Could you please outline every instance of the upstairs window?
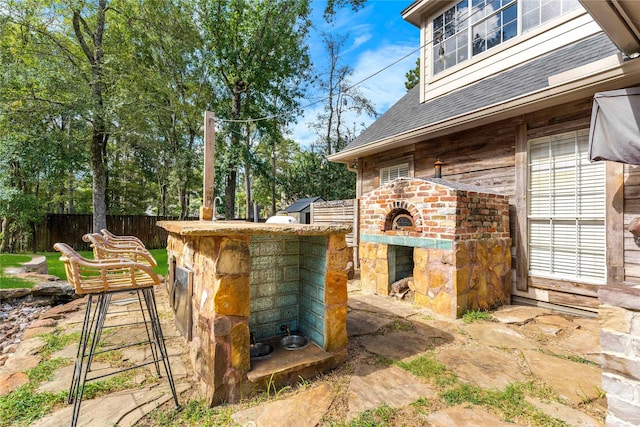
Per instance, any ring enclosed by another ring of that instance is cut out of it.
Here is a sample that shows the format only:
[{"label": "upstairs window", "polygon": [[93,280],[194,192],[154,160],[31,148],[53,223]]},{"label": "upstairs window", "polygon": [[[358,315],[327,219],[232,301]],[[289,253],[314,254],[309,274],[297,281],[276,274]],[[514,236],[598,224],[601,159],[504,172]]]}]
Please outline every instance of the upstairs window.
[{"label": "upstairs window", "polygon": [[525,32],[554,18],[580,7],[579,0],[462,0],[433,19],[432,26],[432,41],[433,75],[438,73],[517,36],[521,32]]},{"label": "upstairs window", "polygon": [[403,163],[396,165],[392,166],[383,168],[380,169],[380,186],[388,183],[399,177],[409,177],[409,163]]},{"label": "upstairs window", "polygon": [[576,9],[580,6],[579,0],[522,0],[522,31],[525,32],[550,20],[555,17]]}]

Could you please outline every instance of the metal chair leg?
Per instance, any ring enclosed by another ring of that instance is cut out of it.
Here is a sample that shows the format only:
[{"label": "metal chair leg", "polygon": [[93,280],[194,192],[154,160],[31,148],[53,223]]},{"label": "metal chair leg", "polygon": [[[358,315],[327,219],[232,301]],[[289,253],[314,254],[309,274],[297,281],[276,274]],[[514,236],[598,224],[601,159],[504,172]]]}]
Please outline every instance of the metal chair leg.
[{"label": "metal chair leg", "polygon": [[86,309],[76,356],[74,364],[74,371],[72,376],[72,380],[67,401],[69,405],[74,402],[80,379],[83,354],[84,356],[91,326],[93,323],[94,319],[91,319],[91,312],[93,295],[89,295],[87,301]]},{"label": "metal chair leg", "polygon": [[[158,353],[159,351],[157,341],[152,339],[149,329],[149,324],[146,319],[145,312],[142,302],[141,295],[141,290],[138,290],[136,294],[137,294],[139,305],[142,315],[148,342],[151,351],[155,366],[157,376],[161,378],[161,374],[159,364],[159,358]],[[148,308],[146,312],[149,312]]]},{"label": "metal chair leg", "polygon": [[153,333],[155,339],[159,347],[160,354],[164,365],[166,374],[168,379],[174,401],[177,409],[179,407],[179,403],[176,391],[167,351],[159,317],[157,311],[156,301],[153,288],[143,288],[143,295],[147,305]]},{"label": "metal chair leg", "polygon": [[[85,385],[93,357],[99,342],[100,337],[106,316],[108,305],[110,301],[110,295],[102,294],[98,298],[98,302],[94,316],[95,320],[90,327],[83,348],[79,364],[80,370],[75,391],[74,404],[72,412],[71,427],[76,427],[79,414]],[[91,342],[88,355],[86,353],[86,345],[89,335],[91,335]]]}]

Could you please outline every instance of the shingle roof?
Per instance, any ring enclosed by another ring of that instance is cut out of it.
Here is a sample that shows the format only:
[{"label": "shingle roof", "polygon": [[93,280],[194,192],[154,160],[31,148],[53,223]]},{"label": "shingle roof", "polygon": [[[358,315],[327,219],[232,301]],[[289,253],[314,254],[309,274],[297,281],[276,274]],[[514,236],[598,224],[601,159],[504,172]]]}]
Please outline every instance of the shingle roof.
[{"label": "shingle roof", "polygon": [[286,208],[285,212],[289,213],[300,212],[307,208],[311,203],[318,201],[324,201],[319,195],[314,197],[300,199],[295,202]]},{"label": "shingle roof", "polygon": [[590,63],[617,53],[619,51],[604,33],[600,33],[559,49],[514,68],[481,80],[476,83],[421,104],[419,98],[420,89],[417,85],[342,150],[344,151],[364,146],[390,137],[467,113],[537,91],[549,86],[548,77]]}]

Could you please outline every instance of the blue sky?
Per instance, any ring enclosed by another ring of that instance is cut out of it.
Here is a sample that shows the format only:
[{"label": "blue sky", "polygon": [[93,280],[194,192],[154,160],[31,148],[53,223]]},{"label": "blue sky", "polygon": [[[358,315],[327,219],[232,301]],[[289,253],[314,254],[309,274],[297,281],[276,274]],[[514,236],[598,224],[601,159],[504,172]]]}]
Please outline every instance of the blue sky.
[{"label": "blue sky", "polygon": [[[316,68],[326,68],[326,52],[322,44],[321,36],[323,32],[350,36],[342,48],[341,63],[350,65],[354,71],[350,79],[351,84],[357,83],[391,64],[419,47],[419,29],[404,21],[400,12],[413,2],[408,0],[368,0],[364,8],[356,13],[347,8],[340,10],[331,25],[322,21],[322,12],[326,4],[326,0],[314,0],[312,3],[315,26],[309,41],[312,61]],[[379,115],[384,112],[407,92],[404,85],[406,72],[414,67],[419,52],[417,51],[411,56],[359,85],[360,91],[372,101]],[[309,121],[314,121],[320,105],[315,105],[305,110],[305,114],[292,129],[292,138],[304,146],[309,146],[318,136],[308,127]],[[374,119],[363,116],[347,118],[351,128],[355,122],[358,128],[360,123],[370,124]],[[318,94],[313,92],[312,96],[317,100]]]}]

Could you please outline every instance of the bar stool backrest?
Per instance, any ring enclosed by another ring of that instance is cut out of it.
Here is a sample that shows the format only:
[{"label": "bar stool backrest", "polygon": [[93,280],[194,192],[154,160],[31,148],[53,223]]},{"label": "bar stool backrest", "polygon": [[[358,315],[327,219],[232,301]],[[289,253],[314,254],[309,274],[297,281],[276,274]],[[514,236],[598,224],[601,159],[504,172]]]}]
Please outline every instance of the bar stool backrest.
[{"label": "bar stool backrest", "polygon": [[138,237],[134,236],[121,236],[113,234],[109,230],[105,229],[101,229],[102,236],[106,242],[112,245],[129,245],[133,244],[145,248],[144,244]]},{"label": "bar stool backrest", "polygon": [[157,268],[157,262],[149,251],[144,247],[134,243],[130,243],[125,245],[112,245],[101,235],[97,233],[90,233],[83,236],[83,241],[90,243],[93,250],[95,259],[101,259],[122,258],[129,259],[133,261],[148,265],[154,268]]},{"label": "bar stool backrest", "polygon": [[67,279],[77,294],[97,293],[149,287],[160,284],[160,279],[150,266],[135,262],[129,259],[119,258],[92,260],[83,257],[68,245],[64,243],[56,243],[53,248],[62,254],[60,260],[64,262]]}]

